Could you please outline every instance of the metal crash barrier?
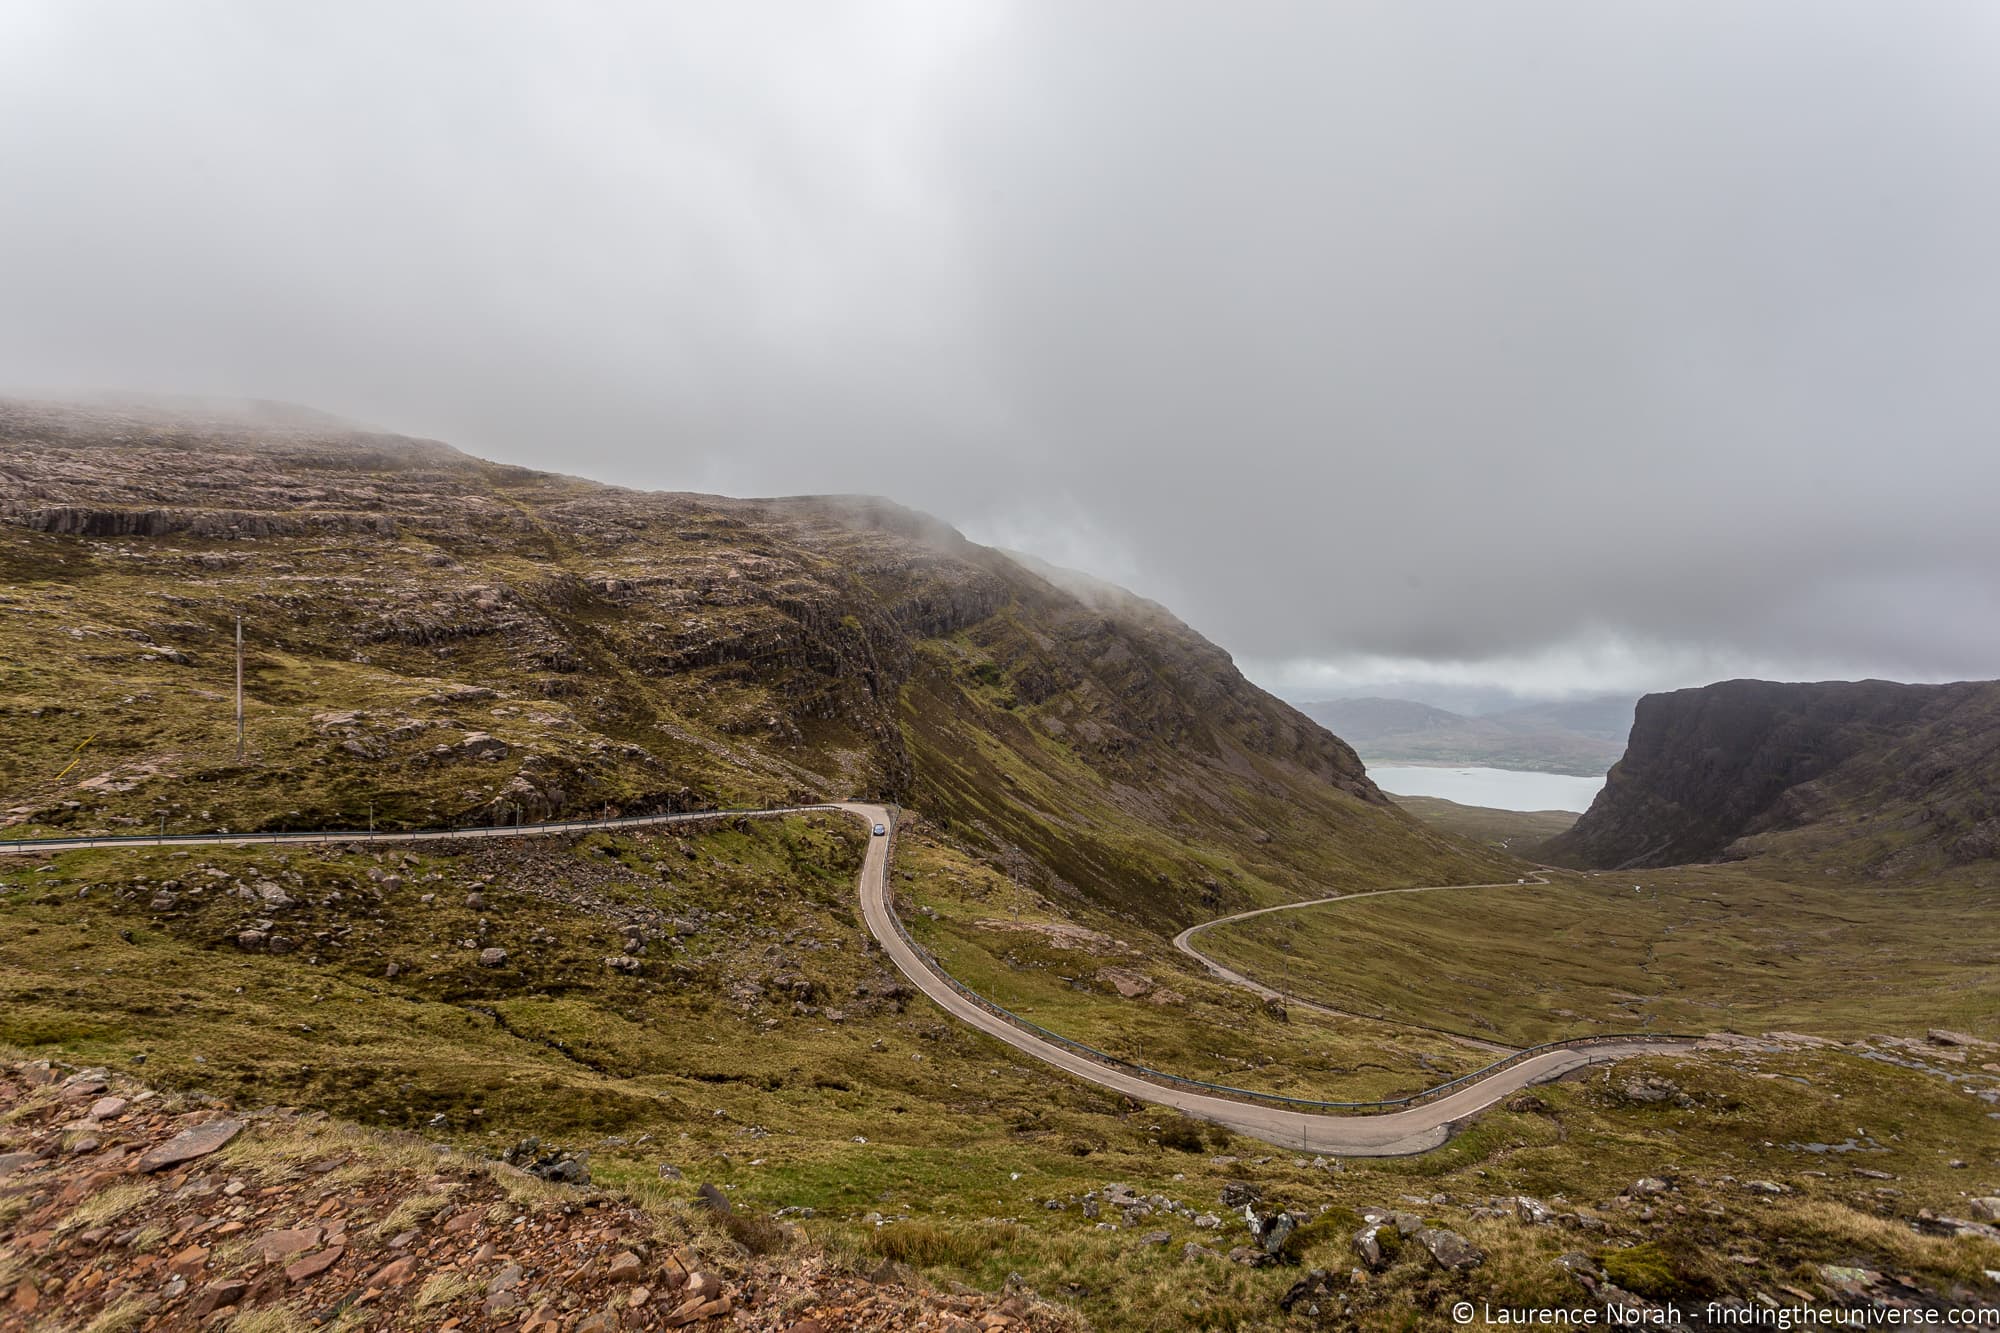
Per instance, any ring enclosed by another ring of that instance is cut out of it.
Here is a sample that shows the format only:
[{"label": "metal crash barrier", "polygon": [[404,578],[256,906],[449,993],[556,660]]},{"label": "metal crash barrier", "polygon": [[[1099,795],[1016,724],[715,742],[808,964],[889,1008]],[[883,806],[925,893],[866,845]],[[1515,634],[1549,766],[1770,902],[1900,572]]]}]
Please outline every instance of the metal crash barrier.
[{"label": "metal crash barrier", "polygon": [[892,881],[885,902],[890,920],[901,938],[933,974],[978,1007],[1028,1034],[1123,1073],[1170,1088],[1184,1089],[1300,1111],[1378,1114],[1411,1108],[1444,1098],[1465,1087],[1541,1055],[1561,1050],[1630,1043],[1684,1044],[1700,1039],[1692,1034],[1652,1033],[1597,1034],[1529,1046],[1489,1065],[1405,1097],[1367,1101],[1336,1101],[1295,1097],[1197,1080],[1150,1068],[1067,1038],[999,1005],[960,983],[924,945],[911,935],[895,909]]},{"label": "metal crash barrier", "polygon": [[[1410,1108],[1436,1100],[1515,1065],[1553,1051],[1625,1043],[1685,1044],[1700,1039],[1690,1034],[1624,1033],[1571,1038],[1524,1048],[1482,1068],[1402,1098],[1367,1101],[1337,1101],[1302,1098],[1191,1079],[1142,1065],[1065,1037],[1003,1007],[960,983],[925,946],[911,935],[895,908],[893,875],[895,838],[901,807],[892,806],[884,866],[884,903],[892,927],[931,973],[973,1004],[1025,1033],[1120,1072],[1160,1085],[1302,1111],[1377,1114]],[[370,830],[184,834],[126,834],[0,839],[0,853],[38,848],[78,850],[112,846],[245,845],[288,843],[365,843],[585,833],[624,828],[639,828],[729,818],[844,811],[834,802],[772,808],[728,807],[666,814],[552,821],[529,824],[456,826],[402,831]]]},{"label": "metal crash barrier", "polygon": [[0,852],[38,847],[83,850],[102,846],[257,845],[289,842],[396,842],[591,832],[611,829],[654,826],[722,818],[768,816],[822,812],[844,813],[836,803],[824,803],[785,807],[725,807],[654,815],[620,816],[516,824],[448,826],[409,830],[263,831],[235,833],[159,834],[102,834],[0,839]]}]

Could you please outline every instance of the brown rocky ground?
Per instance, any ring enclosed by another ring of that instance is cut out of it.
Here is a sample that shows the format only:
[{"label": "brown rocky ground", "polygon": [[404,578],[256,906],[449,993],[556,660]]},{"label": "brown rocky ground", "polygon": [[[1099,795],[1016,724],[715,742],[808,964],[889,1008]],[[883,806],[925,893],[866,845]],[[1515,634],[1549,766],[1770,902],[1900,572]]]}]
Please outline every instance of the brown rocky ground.
[{"label": "brown rocky ground", "polygon": [[0,1070],[0,1331],[76,1329],[89,1333],[216,1328],[272,1333],[307,1328],[607,1333],[622,1329],[867,1330],[1055,1330],[1073,1326],[1066,1315],[1020,1296],[936,1292],[889,1264],[866,1276],[760,1218],[745,1232],[765,1255],[750,1255],[715,1218],[653,1208],[596,1187],[554,1183],[500,1162],[473,1159],[411,1136],[375,1133],[319,1115],[275,1109],[244,1113],[206,1099],[168,1096],[98,1072],[23,1061]]}]

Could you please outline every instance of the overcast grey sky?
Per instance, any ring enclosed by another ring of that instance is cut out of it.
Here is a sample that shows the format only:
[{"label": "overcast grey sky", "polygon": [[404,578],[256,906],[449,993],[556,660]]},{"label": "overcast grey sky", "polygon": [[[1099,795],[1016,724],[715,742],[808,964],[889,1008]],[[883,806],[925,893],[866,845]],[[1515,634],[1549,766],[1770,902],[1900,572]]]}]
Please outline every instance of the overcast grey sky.
[{"label": "overcast grey sky", "polygon": [[1295,3],[873,3],[300,5],[13,0],[0,6],[0,383],[39,393],[97,387],[287,398],[503,458],[637,485],[756,493],[873,490],[1160,598],[1234,653],[1255,677],[1296,696],[1392,678],[1549,690],[1653,688],[1740,674],[1940,678],[2000,673],[2000,5],[1842,0]]}]

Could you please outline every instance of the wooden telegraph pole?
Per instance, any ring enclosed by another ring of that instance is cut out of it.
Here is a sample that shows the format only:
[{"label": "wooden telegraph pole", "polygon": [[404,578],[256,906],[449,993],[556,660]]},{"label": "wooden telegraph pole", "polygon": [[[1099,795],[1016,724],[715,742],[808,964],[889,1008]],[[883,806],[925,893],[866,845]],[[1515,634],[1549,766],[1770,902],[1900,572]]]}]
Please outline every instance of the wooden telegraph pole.
[{"label": "wooden telegraph pole", "polygon": [[240,615],[235,618],[236,682],[236,712],[237,734],[236,761],[240,766],[244,760],[245,740],[243,686],[244,669],[242,621]]}]

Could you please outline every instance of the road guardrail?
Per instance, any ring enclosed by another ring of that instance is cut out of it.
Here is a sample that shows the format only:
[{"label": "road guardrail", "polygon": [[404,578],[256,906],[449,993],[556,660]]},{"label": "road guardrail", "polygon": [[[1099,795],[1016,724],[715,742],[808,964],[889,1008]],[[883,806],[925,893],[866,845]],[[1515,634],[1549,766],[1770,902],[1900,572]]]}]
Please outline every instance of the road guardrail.
[{"label": "road guardrail", "polygon": [[46,847],[88,849],[100,846],[255,845],[289,842],[387,842],[591,832],[607,829],[654,826],[711,819],[841,811],[834,802],[781,807],[720,807],[696,811],[494,825],[459,825],[399,830],[263,830],[247,832],[94,834],[0,839],[0,852]]},{"label": "road guardrail", "polygon": [[[1364,1101],[1340,1101],[1303,1098],[1192,1079],[1130,1061],[1059,1034],[1007,1009],[961,983],[908,930],[895,908],[893,872],[895,835],[901,809],[894,806],[884,864],[884,903],[893,928],[930,972],[978,1007],[1032,1036],[1116,1070],[1159,1085],[1301,1111],[1382,1114],[1429,1103],[1539,1055],[1558,1050],[1624,1043],[1683,1044],[1701,1039],[1691,1034],[1655,1033],[1594,1034],[1526,1047],[1479,1069],[1404,1097]],[[575,833],[695,822],[710,819],[841,811],[840,805],[825,802],[782,807],[725,807],[660,814],[493,825],[448,826],[413,830],[341,830],[176,834],[113,834],[0,839],[0,853],[44,847],[76,850],[107,846],[251,845],[286,843],[389,842]]]},{"label": "road guardrail", "polygon": [[959,982],[923,944],[912,937],[895,908],[893,883],[888,882],[885,903],[892,926],[930,972],[980,1008],[1028,1034],[1121,1072],[1165,1087],[1188,1090],[1299,1111],[1359,1114],[1383,1114],[1407,1109],[1441,1099],[1518,1064],[1553,1051],[1632,1043],[1683,1044],[1701,1039],[1691,1034],[1657,1033],[1594,1034],[1530,1046],[1483,1067],[1434,1086],[1400,1098],[1357,1101],[1339,1101],[1297,1097],[1194,1079],[1142,1065],[1061,1035],[1007,1009]]}]

